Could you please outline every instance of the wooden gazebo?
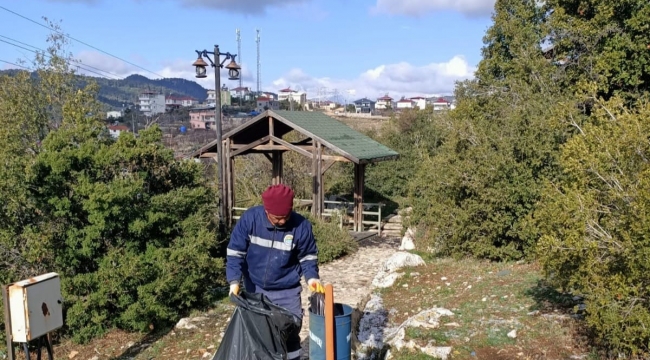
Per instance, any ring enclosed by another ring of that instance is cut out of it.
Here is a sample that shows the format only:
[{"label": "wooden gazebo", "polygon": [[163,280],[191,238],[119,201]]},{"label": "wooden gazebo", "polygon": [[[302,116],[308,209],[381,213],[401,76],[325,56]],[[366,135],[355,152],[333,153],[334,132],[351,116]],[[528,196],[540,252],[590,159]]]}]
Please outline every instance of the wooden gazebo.
[{"label": "wooden gazebo", "polygon": [[[354,163],[354,231],[363,231],[363,201],[365,170],[367,164],[382,161],[395,159],[399,157],[398,153],[339,121],[320,112],[268,110],[223,135],[222,144],[222,161],[218,161],[217,140],[213,141],[191,154],[191,158],[214,158],[220,165],[224,175],[224,188],[225,201],[222,200],[228,223],[232,222],[234,200],[234,160],[236,156],[252,153],[261,153],[272,162],[272,184],[278,184],[283,182],[283,152],[294,151],[312,159],[311,173],[313,178],[312,205],[311,212],[320,218],[324,208],[323,174],[337,161]],[[283,136],[294,130],[305,138],[296,142],[285,141]]]}]

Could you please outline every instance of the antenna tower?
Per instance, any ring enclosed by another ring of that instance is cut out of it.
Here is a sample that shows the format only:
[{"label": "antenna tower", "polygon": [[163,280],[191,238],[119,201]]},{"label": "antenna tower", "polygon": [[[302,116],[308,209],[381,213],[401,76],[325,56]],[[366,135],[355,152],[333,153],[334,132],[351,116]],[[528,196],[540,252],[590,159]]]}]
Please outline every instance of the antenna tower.
[{"label": "antenna tower", "polygon": [[[239,63],[242,64],[241,49],[241,42],[240,29],[236,28],[236,38],[238,46],[238,52],[237,54],[239,58]],[[241,108],[242,102],[242,96],[243,92],[241,88],[242,88],[242,76],[240,76],[239,79],[239,88],[237,93],[238,95],[239,101],[239,105]]]},{"label": "antenna tower", "polygon": [[257,54],[257,88],[256,90],[259,95],[261,91],[261,67],[260,46],[260,40],[261,42],[260,34],[260,29],[256,29],[256,34]]}]

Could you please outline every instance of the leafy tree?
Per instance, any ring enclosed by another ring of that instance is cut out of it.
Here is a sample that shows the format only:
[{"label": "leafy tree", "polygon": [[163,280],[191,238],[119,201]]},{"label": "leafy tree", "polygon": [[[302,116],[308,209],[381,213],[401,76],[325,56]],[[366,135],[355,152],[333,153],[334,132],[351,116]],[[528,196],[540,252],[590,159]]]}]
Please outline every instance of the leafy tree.
[{"label": "leafy tree", "polygon": [[431,140],[440,146],[433,156],[423,157],[411,184],[411,202],[414,207],[414,219],[420,226],[420,246],[435,249],[443,254],[462,256],[469,255],[497,260],[522,258],[535,246],[536,236],[527,219],[540,195],[542,180],[557,173],[556,156],[558,145],[564,140],[566,129],[553,123],[561,109],[548,105],[563,103],[564,91],[557,85],[564,74],[544,58],[540,45],[544,37],[544,14],[534,1],[498,0],[495,5],[494,22],[488,30],[484,39],[483,58],[476,73],[476,79],[459,84],[456,90],[457,108],[449,113],[450,120],[432,124],[443,137]]},{"label": "leafy tree", "polygon": [[568,73],[571,84],[576,84],[581,93],[589,95],[594,94],[605,99],[617,94],[629,101],[637,99],[639,94],[650,89],[650,36],[647,25],[650,14],[650,3],[644,0],[626,0],[618,1],[596,0],[550,0],[545,2],[544,11],[549,14],[548,19],[549,36],[547,40],[553,47],[551,58],[562,65]]}]

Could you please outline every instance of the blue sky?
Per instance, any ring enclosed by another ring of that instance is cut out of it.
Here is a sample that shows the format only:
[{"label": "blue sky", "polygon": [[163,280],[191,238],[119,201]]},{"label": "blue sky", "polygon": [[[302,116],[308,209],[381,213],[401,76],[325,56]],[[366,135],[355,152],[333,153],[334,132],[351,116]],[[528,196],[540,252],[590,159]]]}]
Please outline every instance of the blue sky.
[{"label": "blue sky", "polygon": [[[106,77],[122,77],[137,73],[151,78],[164,77],[179,77],[195,80],[206,88],[214,88],[212,75],[204,80],[195,79],[191,64],[196,58],[195,50],[212,49],[217,43],[223,52],[237,53],[236,28],[241,29],[243,82],[254,89],[256,82],[256,29],[260,29],[261,42],[262,91],[276,91],[285,87],[307,91],[310,98],[320,93],[339,93],[350,98],[377,97],[389,92],[392,97],[447,94],[452,92],[456,80],[470,78],[480,58],[482,38],[489,25],[494,0],[196,0],[0,0],[0,60],[14,62],[18,59],[30,59],[33,53],[5,42],[9,42],[30,49],[47,47],[46,39],[50,31],[15,14],[21,15],[42,24],[44,16],[60,22],[65,33],[92,46],[92,48],[72,40],[68,49],[72,55],[86,65],[109,72]],[[229,87],[236,87],[238,82],[224,80]],[[0,62],[0,68],[14,67]],[[106,53],[128,61],[124,62]]]}]

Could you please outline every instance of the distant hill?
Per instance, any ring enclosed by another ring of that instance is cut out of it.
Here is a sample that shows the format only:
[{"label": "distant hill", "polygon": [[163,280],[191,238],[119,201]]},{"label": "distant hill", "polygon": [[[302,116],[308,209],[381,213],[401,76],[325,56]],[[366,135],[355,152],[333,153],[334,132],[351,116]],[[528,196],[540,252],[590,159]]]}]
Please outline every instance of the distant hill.
[{"label": "distant hill", "polygon": [[[83,87],[89,80],[95,80],[100,87],[98,97],[99,101],[105,104],[107,108],[117,109],[122,108],[122,104],[132,104],[136,102],[139,94],[143,91],[153,91],[162,93],[166,95],[173,94],[193,97],[201,102],[205,101],[207,97],[207,90],[196,82],[179,78],[150,79],[141,75],[131,75],[123,79],[116,80],[106,78],[90,77],[78,75],[80,83]],[[0,74],[14,75],[19,70],[2,70]]]}]

